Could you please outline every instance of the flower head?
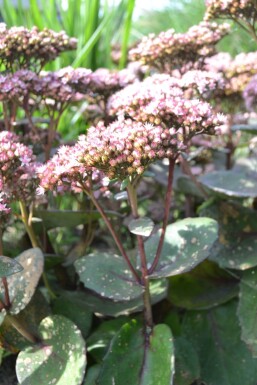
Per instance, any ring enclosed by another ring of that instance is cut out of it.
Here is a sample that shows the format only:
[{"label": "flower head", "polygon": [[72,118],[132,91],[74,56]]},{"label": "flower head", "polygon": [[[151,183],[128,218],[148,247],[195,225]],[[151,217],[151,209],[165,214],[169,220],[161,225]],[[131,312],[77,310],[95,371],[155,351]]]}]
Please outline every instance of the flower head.
[{"label": "flower head", "polygon": [[234,18],[232,19],[238,18],[243,19],[241,18],[248,19],[255,19],[257,14],[256,4],[254,0],[207,0],[205,1],[207,8],[205,16],[205,20],[210,20],[210,19],[222,17],[227,18]]},{"label": "flower head", "polygon": [[60,53],[67,50],[71,50],[76,48],[77,41],[73,38],[69,38],[64,31],[56,32],[46,28],[41,31],[36,27],[34,27],[30,30],[24,27],[11,27],[9,30],[4,23],[0,23],[0,55],[2,63],[6,66],[7,69],[13,69],[15,70],[24,68],[27,69],[33,69],[39,71],[42,69],[43,65],[59,56]]},{"label": "flower head", "polygon": [[192,27],[185,33],[177,33],[172,29],[165,32],[162,32],[157,36],[153,34],[143,38],[137,47],[130,50],[129,55],[131,61],[139,61],[143,64],[146,64],[156,68],[161,72],[166,72],[170,73],[174,68],[178,68],[183,71],[183,67],[185,64],[188,71],[188,63],[196,63],[201,58],[210,56],[215,53],[215,44],[224,36],[229,32],[229,25],[227,24],[218,25],[217,23],[201,22],[200,24]]}]

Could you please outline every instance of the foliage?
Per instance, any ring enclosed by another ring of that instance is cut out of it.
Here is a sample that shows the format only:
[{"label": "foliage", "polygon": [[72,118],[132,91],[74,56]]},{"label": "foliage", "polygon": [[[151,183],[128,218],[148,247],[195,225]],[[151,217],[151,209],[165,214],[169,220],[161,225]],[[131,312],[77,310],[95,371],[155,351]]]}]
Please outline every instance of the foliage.
[{"label": "foliage", "polygon": [[[86,58],[91,67],[65,67],[56,71],[42,72],[52,61],[67,51],[76,49],[76,40],[61,32],[55,32],[49,29],[0,26],[0,54],[3,71],[0,75],[0,102],[2,106],[0,133],[0,334],[3,369],[8,353],[15,362],[15,372],[20,385],[124,385],[238,385],[255,385],[257,380],[256,287],[256,206],[256,150],[257,52],[240,53],[234,58],[226,52],[217,53],[216,46],[229,32],[229,24],[212,22],[212,18],[230,18],[250,33],[257,43],[256,2],[248,0],[231,5],[231,1],[208,0],[205,20],[181,33],[170,30],[145,37],[126,54],[134,2],[127,2],[128,7],[121,51],[121,68],[128,59],[129,65],[122,70],[96,69],[93,45],[90,50],[81,46],[92,39],[96,41],[100,30],[111,32],[97,0],[91,2],[93,16],[75,54],[75,65]],[[90,127],[70,144],[57,132],[61,118],[68,108],[84,104],[83,124]],[[69,12],[58,19],[70,33],[82,33],[78,11],[68,2]],[[41,28],[52,13],[57,12],[56,2],[50,2],[45,14],[40,15],[36,2],[30,0],[31,17]],[[11,7],[5,10],[5,18],[19,22]],[[72,28],[71,17],[79,18]]]}]

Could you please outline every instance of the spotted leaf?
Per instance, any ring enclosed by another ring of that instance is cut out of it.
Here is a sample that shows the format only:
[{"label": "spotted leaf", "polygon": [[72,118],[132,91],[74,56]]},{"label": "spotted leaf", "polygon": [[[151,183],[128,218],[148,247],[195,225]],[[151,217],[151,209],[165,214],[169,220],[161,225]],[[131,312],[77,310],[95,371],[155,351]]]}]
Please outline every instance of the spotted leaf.
[{"label": "spotted leaf", "polygon": [[140,296],[143,291],[142,286],[137,283],[132,275],[123,258],[117,255],[105,252],[99,253],[86,256],[81,258],[75,262],[75,267],[78,274],[85,287],[90,289],[104,297],[117,301],[129,301]]},{"label": "spotted leaf", "polygon": [[257,305],[257,268],[251,269],[244,272],[240,283],[240,291],[238,311],[237,311],[241,328],[241,337],[246,343],[250,349],[254,357],[257,357],[257,325],[256,321]]},{"label": "spotted leaf", "polygon": [[[33,248],[23,252],[22,254],[15,258],[15,261],[22,266],[23,270],[14,275],[7,277],[10,298],[12,306],[10,310],[10,314],[17,314],[27,306],[31,299],[37,287],[37,285],[43,271],[44,257],[42,251],[38,248]],[[4,289],[2,284],[1,286],[1,294],[2,300],[4,297]]]},{"label": "spotted leaf", "polygon": [[230,170],[228,171],[217,171],[201,176],[199,180],[202,184],[202,185],[210,190],[214,193],[223,197],[227,197],[229,198],[233,197],[238,198],[255,198],[257,195],[257,187],[256,172],[251,177],[247,172]]},{"label": "spotted leaf", "polygon": [[[160,260],[155,270],[151,276],[151,278],[158,278],[172,276],[187,272],[192,269],[206,258],[208,257],[211,248],[218,235],[218,226],[215,220],[208,218],[188,218],[183,220],[182,220],[168,226],[166,232]],[[146,241],[145,246],[148,264],[151,264],[155,256],[160,236],[160,231],[151,237]]]},{"label": "spotted leaf", "polygon": [[149,236],[151,233],[154,227],[154,223],[153,222],[150,218],[144,217],[142,218],[134,219],[130,222],[128,226],[131,233],[138,235],[145,236]]},{"label": "spotted leaf", "polygon": [[39,333],[43,341],[42,343],[25,349],[19,353],[16,364],[16,371],[18,379],[20,385],[33,385],[37,384],[52,385],[81,385],[85,371],[86,363],[85,344],[80,331],[70,320],[58,315],[54,315],[43,319],[39,327]]},{"label": "spotted leaf", "polygon": [[0,277],[6,277],[17,273],[23,270],[23,268],[18,261],[15,260],[15,259],[4,256],[0,256]]}]

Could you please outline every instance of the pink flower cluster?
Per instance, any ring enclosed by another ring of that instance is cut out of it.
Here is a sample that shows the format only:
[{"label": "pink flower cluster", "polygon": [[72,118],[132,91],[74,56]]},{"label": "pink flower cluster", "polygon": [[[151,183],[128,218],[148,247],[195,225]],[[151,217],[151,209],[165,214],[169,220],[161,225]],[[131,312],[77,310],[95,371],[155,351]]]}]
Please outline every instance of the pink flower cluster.
[{"label": "pink flower cluster", "polygon": [[187,81],[182,79],[176,79],[164,74],[147,78],[145,81],[129,86],[115,94],[110,98],[108,106],[110,114],[116,115],[121,113],[129,116],[140,123],[149,122],[157,125],[160,124],[178,129],[186,130],[187,135],[190,137],[200,132],[212,134],[216,126],[222,124],[223,120],[220,116],[216,116],[208,103],[196,99],[190,100],[185,99],[182,88]]},{"label": "pink flower cluster", "polygon": [[16,72],[14,74],[0,75],[0,101],[14,101],[22,106],[24,101],[28,102],[28,97],[34,97],[34,103],[36,102],[35,97],[38,99],[37,104],[43,99],[51,99],[61,103],[64,103],[76,100],[76,93],[66,82],[59,72],[60,71],[46,73],[42,73],[39,75],[29,70],[24,69]]},{"label": "pink flower cluster", "polygon": [[235,19],[236,18],[255,19],[257,15],[257,11],[256,4],[255,0],[207,0],[205,1],[207,8],[205,16],[205,20],[210,20],[210,19],[222,17]]},{"label": "pink flower cluster", "polygon": [[17,70],[21,68],[29,68],[39,70],[48,62],[55,59],[61,52],[75,49],[77,45],[77,40],[73,38],[69,38],[64,31],[56,32],[46,28],[40,31],[36,26],[29,30],[24,27],[11,27],[9,30],[4,23],[0,23],[0,55],[2,63],[6,66],[7,69],[12,69]]},{"label": "pink flower cluster", "polygon": [[59,193],[63,193],[68,191],[72,191],[76,193],[81,192],[86,185],[88,178],[92,176],[92,169],[86,167],[77,161],[80,156],[80,148],[77,146],[61,146],[59,149],[57,154],[52,157],[47,163],[37,168],[37,174],[40,180],[40,184],[38,190],[38,194],[43,194],[45,190],[51,190]]},{"label": "pink flower cluster", "polygon": [[110,179],[117,178],[123,181],[126,177],[140,175],[145,171],[149,164],[159,159],[167,158],[176,158],[180,150],[184,149],[184,145],[177,137],[177,131],[173,128],[165,129],[159,125],[155,126],[148,123],[144,124],[139,122],[135,122],[129,119],[126,120],[120,119],[106,127],[103,123],[99,123],[96,127],[89,128],[87,135],[81,136],[78,143],[81,148],[81,156],[79,161],[84,164],[98,169],[104,172]]},{"label": "pink flower cluster", "polygon": [[95,95],[99,95],[107,97],[114,92],[123,88],[129,84],[133,83],[136,79],[136,75],[130,70],[126,69],[119,71],[112,71],[108,69],[103,68],[99,68],[94,72],[88,69],[82,68],[73,69],[72,67],[68,67],[58,71],[60,77],[70,86],[76,91],[80,93],[89,95],[93,96]]},{"label": "pink flower cluster", "polygon": [[225,82],[223,77],[221,73],[218,73],[213,71],[195,70],[186,72],[181,79],[181,86],[184,91],[185,96],[190,99],[196,96],[208,100],[212,99],[219,95],[223,91],[225,87]]},{"label": "pink flower cluster", "polygon": [[[227,98],[229,96],[232,102],[236,99],[241,100],[242,98],[242,93],[246,86],[249,82],[254,74],[257,74],[257,52],[250,52],[248,53],[241,53],[234,58],[233,58],[227,53],[221,53],[214,56],[210,58],[206,59],[206,64],[205,66],[208,71],[212,71],[221,74],[224,80],[225,84],[223,96]],[[226,100],[229,102],[229,99]]]},{"label": "pink flower cluster", "polygon": [[1,192],[5,193],[9,200],[24,200],[28,202],[33,198],[38,181],[35,172],[37,165],[35,157],[33,154],[31,149],[20,142],[18,136],[8,131],[2,131],[0,134],[0,188]]},{"label": "pink flower cluster", "polygon": [[143,64],[146,64],[156,68],[161,72],[171,73],[172,69],[176,68],[180,68],[185,65],[188,71],[188,63],[192,63],[192,65],[201,58],[213,55],[215,52],[215,44],[228,33],[230,28],[228,24],[221,24],[205,22],[201,22],[200,24],[192,27],[185,33],[177,33],[172,29],[165,32],[162,32],[158,35],[153,34],[143,38],[136,48],[131,49],[129,53],[129,57],[131,61],[139,61]]}]

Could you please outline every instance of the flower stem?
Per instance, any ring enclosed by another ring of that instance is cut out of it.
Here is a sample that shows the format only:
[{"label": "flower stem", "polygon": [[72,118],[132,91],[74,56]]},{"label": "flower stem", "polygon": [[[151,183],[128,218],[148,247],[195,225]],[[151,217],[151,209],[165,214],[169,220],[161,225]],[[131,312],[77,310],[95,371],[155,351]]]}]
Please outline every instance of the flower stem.
[{"label": "flower stem", "polygon": [[148,274],[151,275],[155,270],[158,264],[160,258],[163,245],[164,241],[164,238],[169,217],[171,203],[172,195],[172,186],[174,173],[175,163],[175,159],[169,159],[169,165],[168,182],[165,200],[165,209],[163,223],[161,231],[161,235],[160,238],[155,257],[151,266],[148,270]]},{"label": "flower stem", "polygon": [[4,287],[5,295],[5,308],[9,309],[11,305],[10,297],[9,295],[9,291],[7,279],[6,277],[2,277],[2,283]]},{"label": "flower stem", "polygon": [[[24,202],[23,201],[19,201],[20,208],[21,212],[21,218],[23,222],[28,235],[30,239],[31,243],[34,248],[41,248],[38,241],[32,225],[29,219],[29,212],[28,214],[27,208]],[[49,283],[45,272],[43,272],[42,276],[44,283],[44,284],[47,289],[49,294],[52,299],[55,299],[56,297],[55,293],[52,290]]]},{"label": "flower stem", "polygon": [[125,260],[128,266],[134,277],[138,283],[141,283],[140,277],[134,267],[130,261],[130,260],[113,227],[105,212],[94,196],[92,192],[85,191],[92,201],[100,214],[111,234],[118,248]]},{"label": "flower stem", "polygon": [[[147,268],[147,263],[144,245],[143,237],[137,234],[137,239],[140,258],[141,266],[142,279],[142,283],[144,287],[143,299],[144,305],[144,316],[146,327],[153,328],[153,322],[151,302],[150,289],[150,285]],[[136,190],[130,182],[127,187],[127,190],[133,216],[135,219],[139,217],[138,213],[137,198]]]}]

